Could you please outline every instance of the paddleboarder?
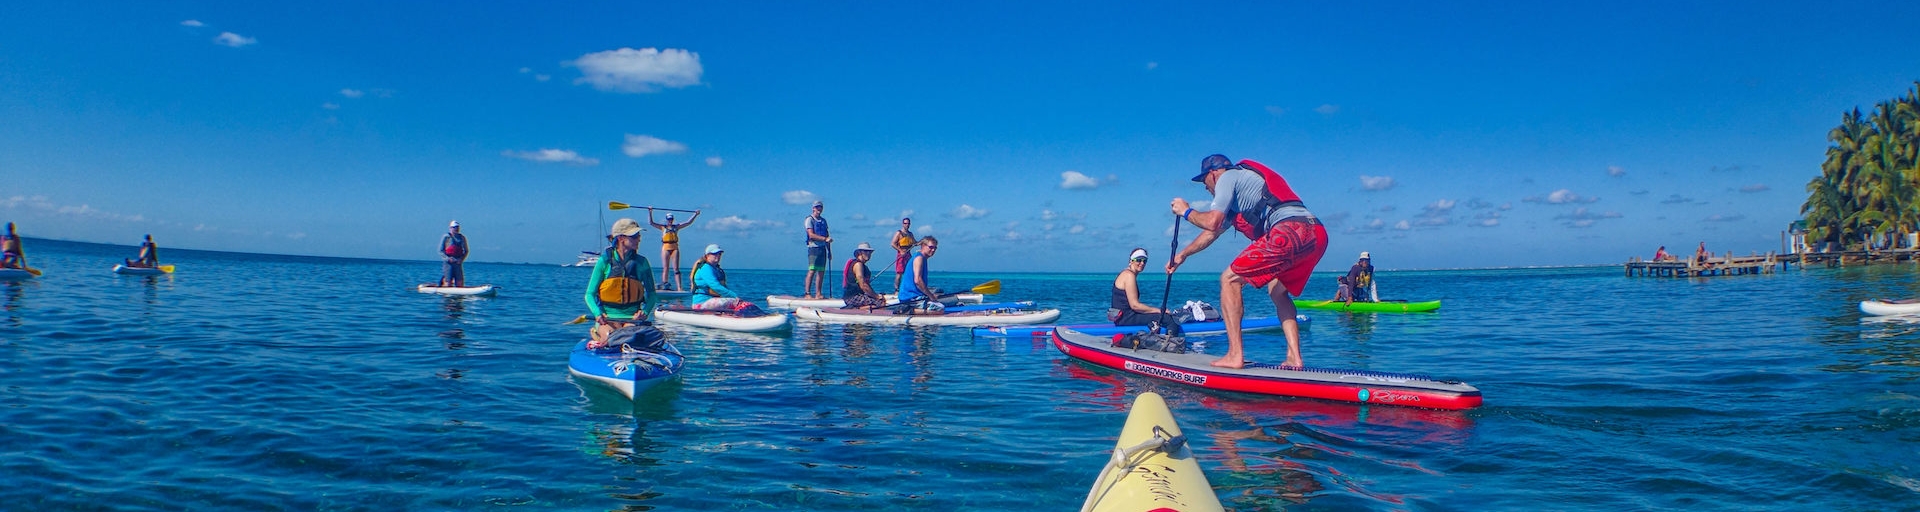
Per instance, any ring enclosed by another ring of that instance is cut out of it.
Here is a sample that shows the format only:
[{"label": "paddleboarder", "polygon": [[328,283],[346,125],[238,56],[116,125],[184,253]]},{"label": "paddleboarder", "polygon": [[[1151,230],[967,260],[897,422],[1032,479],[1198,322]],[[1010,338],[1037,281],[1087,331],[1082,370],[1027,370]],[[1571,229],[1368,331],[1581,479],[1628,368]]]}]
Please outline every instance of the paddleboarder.
[{"label": "paddleboarder", "polygon": [[925,311],[938,312],[944,311],[944,305],[940,304],[938,291],[928,284],[928,262],[938,249],[938,241],[933,235],[920,239],[919,250],[911,259],[908,270],[912,278],[896,290],[896,299],[904,306],[918,308]]},{"label": "paddleboarder", "polygon": [[610,229],[611,245],[603,252],[591,273],[585,296],[586,305],[596,321],[587,348],[596,349],[605,346],[607,336],[620,327],[650,321],[649,315],[658,299],[651,291],[654,287],[652,270],[649,261],[636,253],[643,231],[637,220],[623,218],[616,221]]},{"label": "paddleboarder", "polygon": [[1145,269],[1149,258],[1145,248],[1135,248],[1129,254],[1128,265],[1114,280],[1107,318],[1117,326],[1140,326],[1151,325],[1156,322],[1164,326],[1177,326],[1180,321],[1159,308],[1145,304],[1140,301],[1137,275]]},{"label": "paddleboarder", "polygon": [[157,246],[153,241],[151,235],[147,234],[136,259],[127,260],[123,260],[124,266],[132,268],[154,268],[158,266],[157,250]]},{"label": "paddleboarder", "polygon": [[806,230],[807,266],[804,298],[818,299],[825,298],[825,274],[828,268],[830,248],[832,239],[829,235],[827,222],[823,216],[823,202],[817,200],[813,203],[811,215],[802,221]]},{"label": "paddleboarder", "polygon": [[661,253],[663,265],[660,271],[660,285],[663,290],[680,290],[680,268],[679,231],[693,224],[702,211],[696,209],[691,217],[684,223],[675,223],[674,213],[666,213],[664,223],[654,221],[654,208],[648,207],[649,224],[661,231]]},{"label": "paddleboarder", "polygon": [[16,232],[14,223],[10,222],[6,224],[6,230],[4,234],[0,234],[0,268],[26,269],[26,263],[22,249],[21,240]]},{"label": "paddleboarder", "polygon": [[1356,262],[1345,276],[1348,284],[1352,287],[1348,302],[1358,301],[1363,302],[1377,302],[1378,300],[1372,290],[1374,269],[1370,262],[1370,252],[1363,251]]},{"label": "paddleboarder", "polygon": [[1258,162],[1246,159],[1237,164],[1219,153],[1202,159],[1201,172],[1191,180],[1204,184],[1213,197],[1210,211],[1197,211],[1183,198],[1172,199],[1171,212],[1204,231],[1172,257],[1166,267],[1171,274],[1190,256],[1205,250],[1231,226],[1252,241],[1221,275],[1221,309],[1230,345],[1224,357],[1210,363],[1216,367],[1241,368],[1246,364],[1241,323],[1245,311],[1242,286],[1249,285],[1264,289],[1273,301],[1288,343],[1285,366],[1302,367],[1299,342],[1299,329],[1292,297],[1300,295],[1327,246],[1327,231],[1279,175]]},{"label": "paddleboarder", "polygon": [[464,287],[463,263],[468,254],[468,240],[461,232],[460,225],[456,220],[450,222],[447,235],[443,236],[440,248],[443,258],[443,275],[439,282],[438,287]]},{"label": "paddleboarder", "polygon": [[873,289],[871,281],[872,273],[867,264],[870,260],[874,249],[869,243],[862,242],[855,249],[854,256],[848,260],[842,273],[843,283],[843,300],[846,308],[874,308],[884,306],[886,301]]},{"label": "paddleboarder", "polygon": [[900,286],[902,279],[906,272],[908,264],[917,242],[911,230],[912,222],[910,218],[902,218],[900,229],[892,235],[891,244],[896,251],[896,257],[893,264],[893,268],[895,275],[893,288],[897,290]]}]

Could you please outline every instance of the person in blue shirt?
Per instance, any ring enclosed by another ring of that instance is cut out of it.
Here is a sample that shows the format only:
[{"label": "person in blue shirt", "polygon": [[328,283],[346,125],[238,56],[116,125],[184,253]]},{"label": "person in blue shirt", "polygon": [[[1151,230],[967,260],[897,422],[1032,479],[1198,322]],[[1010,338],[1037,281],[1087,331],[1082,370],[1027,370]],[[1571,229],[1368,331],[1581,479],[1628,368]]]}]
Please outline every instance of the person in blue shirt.
[{"label": "person in blue shirt", "polygon": [[727,287],[725,273],[721,263],[724,252],[718,244],[709,244],[705,249],[703,256],[694,265],[690,301],[695,309],[721,310],[726,309],[737,309],[740,302],[738,294]]},{"label": "person in blue shirt", "polygon": [[831,241],[827,223],[823,216],[824,207],[822,201],[815,201],[812,206],[812,214],[802,221],[806,231],[807,261],[807,268],[804,297],[814,299],[825,298],[825,274],[828,269]]},{"label": "person in blue shirt", "polygon": [[900,304],[912,306],[928,311],[943,311],[944,307],[939,301],[939,292],[928,284],[928,262],[938,249],[939,242],[934,236],[926,236],[920,240],[920,250],[911,257],[908,268],[910,277],[897,289],[897,299]]}]

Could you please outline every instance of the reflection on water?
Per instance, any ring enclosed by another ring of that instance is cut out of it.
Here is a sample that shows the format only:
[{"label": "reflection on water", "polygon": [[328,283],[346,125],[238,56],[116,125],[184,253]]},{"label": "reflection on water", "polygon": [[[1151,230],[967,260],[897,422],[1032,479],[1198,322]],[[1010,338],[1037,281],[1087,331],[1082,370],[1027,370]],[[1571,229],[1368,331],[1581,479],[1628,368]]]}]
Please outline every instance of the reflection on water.
[{"label": "reflection on water", "polygon": [[17,329],[22,328],[23,318],[23,313],[26,309],[25,294],[24,289],[29,284],[17,281],[0,281],[0,291],[4,291],[5,299],[4,304],[0,304],[0,309],[6,312],[6,323],[10,328]]}]

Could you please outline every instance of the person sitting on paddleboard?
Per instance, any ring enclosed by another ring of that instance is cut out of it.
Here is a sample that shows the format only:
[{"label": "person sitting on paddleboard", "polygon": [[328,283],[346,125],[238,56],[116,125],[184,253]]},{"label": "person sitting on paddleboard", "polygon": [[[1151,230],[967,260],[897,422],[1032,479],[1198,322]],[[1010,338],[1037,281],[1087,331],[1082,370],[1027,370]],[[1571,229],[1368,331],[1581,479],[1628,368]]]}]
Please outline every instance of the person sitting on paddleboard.
[{"label": "person sitting on paddleboard", "polygon": [[1223,357],[1210,363],[1216,367],[1240,368],[1246,365],[1241,324],[1245,311],[1242,285],[1264,288],[1275,305],[1289,346],[1284,366],[1302,367],[1299,343],[1299,327],[1291,297],[1300,295],[1327,246],[1327,231],[1279,175],[1260,163],[1244,159],[1237,165],[1223,155],[1215,154],[1203,159],[1201,172],[1191,179],[1204,184],[1213,195],[1211,211],[1195,211],[1184,198],[1172,199],[1171,212],[1203,230],[1192,242],[1172,257],[1166,268],[1172,273],[1190,256],[1208,248],[1230,225],[1252,241],[1221,275],[1221,307],[1230,345]]},{"label": "person sitting on paddleboard", "polygon": [[158,266],[157,250],[157,246],[153,241],[151,235],[147,234],[143,243],[140,247],[140,251],[136,259],[128,260],[123,260],[125,266],[133,268],[154,268]]},{"label": "person sitting on paddleboard", "polygon": [[0,268],[19,269],[24,269],[26,265],[20,238],[15,231],[15,225],[9,221],[6,226],[6,232],[0,235]]},{"label": "person sitting on paddleboard", "polygon": [[1367,302],[1377,302],[1378,298],[1373,296],[1372,290],[1374,269],[1370,262],[1370,252],[1363,251],[1356,262],[1345,276],[1351,288],[1348,302],[1356,301]]},{"label": "person sitting on paddleboard", "polygon": [[691,225],[700,214],[700,210],[695,210],[690,218],[684,223],[675,224],[675,217],[673,213],[667,213],[665,217],[666,223],[655,222],[653,218],[653,208],[648,207],[649,224],[662,231],[661,240],[661,253],[663,264],[660,273],[661,289],[672,290],[680,290],[680,256],[678,231]]},{"label": "person sitting on paddleboard", "polygon": [[1116,278],[1113,284],[1108,318],[1117,326],[1139,326],[1150,325],[1156,322],[1162,325],[1178,325],[1179,320],[1169,315],[1162,309],[1144,304],[1139,299],[1138,274],[1145,269],[1148,259],[1148,252],[1142,248],[1135,248],[1130,252],[1128,265]]},{"label": "person sitting on paddleboard", "polygon": [[872,288],[871,281],[872,273],[867,263],[871,258],[874,248],[867,243],[863,242],[856,247],[853,257],[848,260],[843,270],[843,296],[846,308],[877,308],[885,305],[885,300]]},{"label": "person sitting on paddleboard", "polygon": [[895,280],[893,287],[897,290],[900,286],[902,279],[906,272],[908,264],[917,242],[911,230],[912,222],[910,218],[902,218],[900,229],[892,235],[891,244],[896,251],[896,258],[893,265]]},{"label": "person sitting on paddleboard", "polygon": [[802,221],[806,232],[807,260],[807,269],[805,287],[803,298],[817,299],[826,297],[824,286],[826,273],[829,263],[829,256],[832,239],[829,235],[828,225],[823,216],[823,202],[817,200],[813,203],[811,215]]},{"label": "person sitting on paddleboard", "polygon": [[649,291],[654,289],[653,274],[649,261],[637,253],[643,230],[637,221],[629,218],[621,218],[615,222],[610,230],[612,243],[602,254],[591,273],[585,296],[586,305],[596,321],[587,348],[596,349],[605,346],[607,336],[618,328],[631,324],[647,322],[658,297]]},{"label": "person sitting on paddleboard", "polygon": [[738,309],[741,302],[736,293],[727,287],[724,269],[720,266],[724,250],[718,244],[708,244],[701,259],[695,263],[692,272],[692,294],[690,301],[695,309],[712,310],[721,310]]},{"label": "person sitting on paddleboard", "polygon": [[1342,275],[1337,277],[1338,286],[1336,294],[1333,301],[1342,302],[1350,306],[1353,301],[1353,287],[1347,275]]},{"label": "person sitting on paddleboard", "polygon": [[464,287],[463,263],[468,254],[468,240],[460,231],[460,224],[455,220],[450,223],[447,235],[443,236],[440,248],[443,258],[443,275],[438,284],[441,287]]},{"label": "person sitting on paddleboard", "polygon": [[911,257],[908,268],[911,277],[897,290],[897,298],[900,304],[926,311],[939,312],[944,310],[944,306],[939,302],[939,292],[928,284],[928,262],[938,249],[938,241],[934,236],[928,236],[920,240],[919,251]]}]

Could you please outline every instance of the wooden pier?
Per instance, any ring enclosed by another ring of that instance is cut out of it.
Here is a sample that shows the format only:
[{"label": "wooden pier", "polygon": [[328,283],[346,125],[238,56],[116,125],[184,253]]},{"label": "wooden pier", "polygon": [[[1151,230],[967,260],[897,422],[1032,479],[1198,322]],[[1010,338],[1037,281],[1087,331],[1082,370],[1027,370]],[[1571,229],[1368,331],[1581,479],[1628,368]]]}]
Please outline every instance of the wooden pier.
[{"label": "wooden pier", "polygon": [[1781,258],[1771,252],[1766,254],[1737,257],[1730,253],[1718,258],[1707,258],[1704,262],[1696,259],[1653,261],[1633,257],[1625,266],[1626,277],[1701,277],[1743,275],[1772,273],[1777,269],[1784,269],[1792,260]]}]

